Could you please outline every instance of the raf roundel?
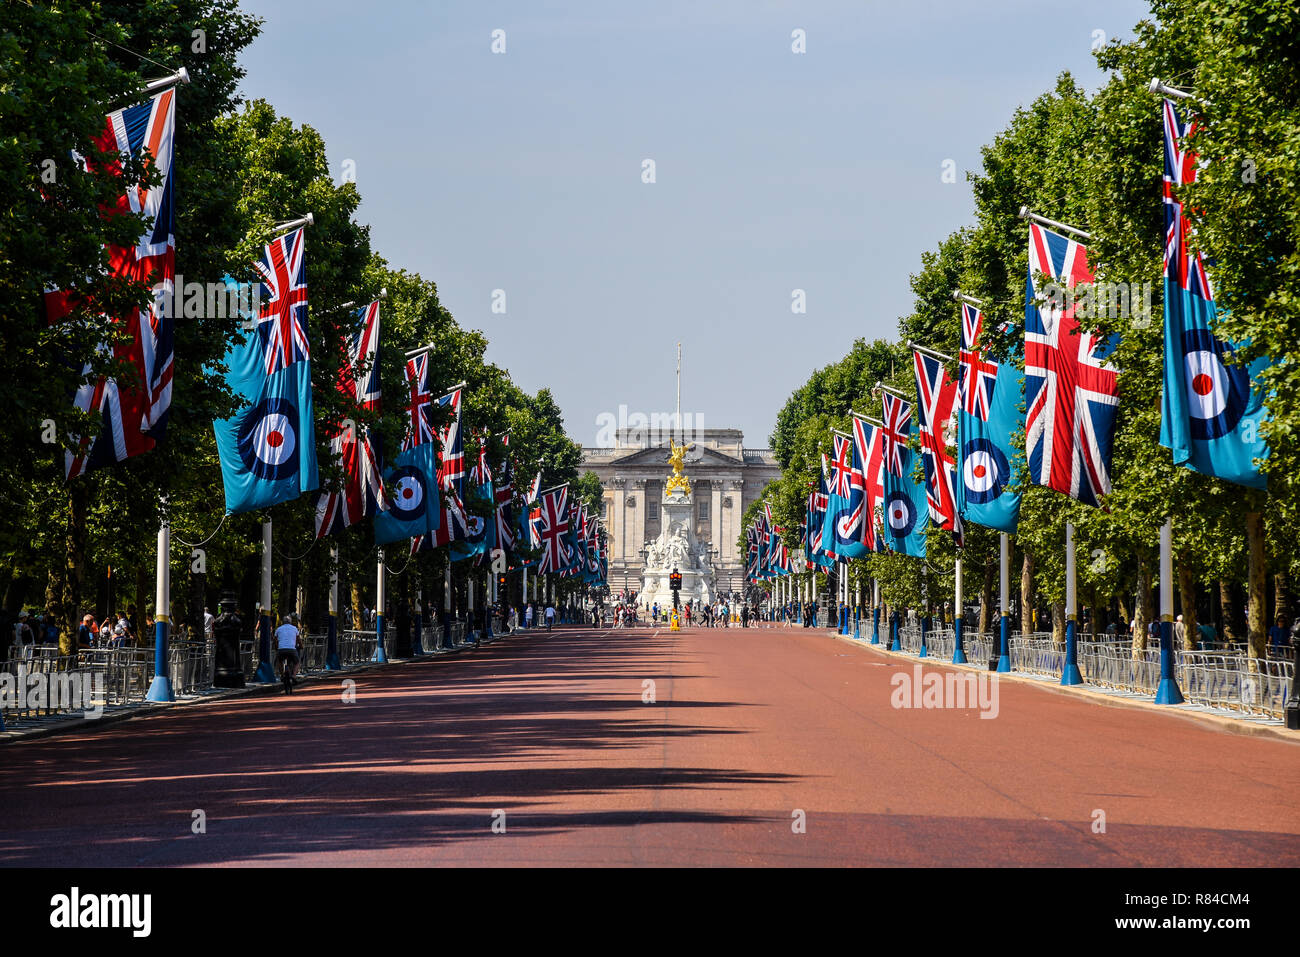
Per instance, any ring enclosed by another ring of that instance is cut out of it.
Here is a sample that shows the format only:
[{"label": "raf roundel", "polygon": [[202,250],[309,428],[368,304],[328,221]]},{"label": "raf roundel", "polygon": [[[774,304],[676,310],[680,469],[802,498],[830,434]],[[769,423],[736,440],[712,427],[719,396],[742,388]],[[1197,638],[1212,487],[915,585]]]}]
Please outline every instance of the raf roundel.
[{"label": "raf roundel", "polygon": [[286,398],[270,398],[262,401],[250,411],[240,428],[237,447],[242,460],[251,473],[261,480],[275,481],[291,477],[298,471],[299,463],[296,423],[298,417],[297,408]]},{"label": "raf roundel", "polygon": [[394,518],[400,521],[411,521],[423,514],[425,506],[425,488],[423,476],[418,468],[409,465],[396,468],[389,482],[391,490],[391,502],[390,507]]},{"label": "raf roundel", "polygon": [[962,478],[967,502],[974,504],[986,504],[996,499],[1003,492],[1010,468],[1005,455],[993,442],[983,438],[976,438],[966,442],[963,448]]},{"label": "raf roundel", "polygon": [[1184,368],[1190,425],[1193,438],[1200,440],[1216,439],[1228,434],[1236,428],[1246,410],[1249,401],[1250,383],[1248,372],[1240,367],[1231,366],[1224,362],[1224,345],[1205,329],[1190,329],[1183,333]]},{"label": "raf roundel", "polygon": [[901,492],[895,492],[890,495],[885,507],[886,511],[886,516],[891,534],[898,538],[903,538],[911,534],[916,524],[916,513],[914,505],[908,496]]}]

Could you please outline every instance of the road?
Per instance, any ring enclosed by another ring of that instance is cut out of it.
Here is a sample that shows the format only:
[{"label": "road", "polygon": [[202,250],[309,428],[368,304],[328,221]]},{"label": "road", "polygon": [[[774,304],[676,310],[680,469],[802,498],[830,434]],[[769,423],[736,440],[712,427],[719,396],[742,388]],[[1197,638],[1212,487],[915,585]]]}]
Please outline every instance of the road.
[{"label": "road", "polygon": [[891,677],[914,666],[815,631],[770,629],[558,630],[506,640],[465,655],[390,666],[354,675],[356,703],[344,703],[340,679],[310,683],[292,696],[246,696],[186,707],[96,730],[6,746],[0,793],[0,863],[7,865],[175,866],[180,865],[872,865],[1295,866],[1300,863],[1300,745],[1267,737],[1227,733],[1178,716],[1101,705],[1020,682],[1001,682],[996,718],[980,718],[978,710],[894,708]]}]

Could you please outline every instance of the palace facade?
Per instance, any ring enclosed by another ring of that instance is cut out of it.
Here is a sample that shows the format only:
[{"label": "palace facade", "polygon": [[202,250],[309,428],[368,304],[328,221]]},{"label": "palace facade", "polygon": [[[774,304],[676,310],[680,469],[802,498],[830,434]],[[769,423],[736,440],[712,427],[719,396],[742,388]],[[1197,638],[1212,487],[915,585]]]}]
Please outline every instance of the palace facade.
[{"label": "palace facade", "polygon": [[[770,449],[745,449],[740,429],[705,429],[687,433],[686,441],[694,444],[685,457],[684,470],[691,483],[695,538],[711,548],[718,592],[740,592],[744,585],[744,557],[738,545],[744,508],[760,497],[767,484],[780,476],[780,469]],[[585,448],[580,472],[593,471],[600,477],[603,490],[602,517],[608,536],[609,559],[608,582],[613,592],[639,589],[647,544],[661,532],[663,487],[671,473],[667,435],[660,444],[647,441],[636,429],[617,430],[613,447]]]}]

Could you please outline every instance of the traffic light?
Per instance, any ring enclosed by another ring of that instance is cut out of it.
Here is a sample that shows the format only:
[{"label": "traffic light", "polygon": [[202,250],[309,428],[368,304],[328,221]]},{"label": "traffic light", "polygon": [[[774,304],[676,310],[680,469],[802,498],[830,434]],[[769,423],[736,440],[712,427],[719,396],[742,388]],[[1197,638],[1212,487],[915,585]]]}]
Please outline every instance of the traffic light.
[{"label": "traffic light", "polygon": [[507,578],[505,574],[498,574],[497,579],[498,593],[503,593],[506,589]]},{"label": "traffic light", "polygon": [[679,591],[682,583],[682,577],[681,573],[675,571],[669,575],[670,590]]}]

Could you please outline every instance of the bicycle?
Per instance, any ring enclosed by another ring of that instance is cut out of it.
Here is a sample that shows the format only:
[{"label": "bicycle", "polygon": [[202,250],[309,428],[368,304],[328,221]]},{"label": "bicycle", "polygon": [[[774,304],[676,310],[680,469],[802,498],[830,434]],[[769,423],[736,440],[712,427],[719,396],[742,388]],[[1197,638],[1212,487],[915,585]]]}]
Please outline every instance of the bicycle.
[{"label": "bicycle", "polygon": [[292,694],[298,656],[296,651],[288,649],[280,649],[277,654],[277,664],[280,670],[284,694]]}]

